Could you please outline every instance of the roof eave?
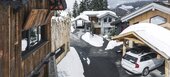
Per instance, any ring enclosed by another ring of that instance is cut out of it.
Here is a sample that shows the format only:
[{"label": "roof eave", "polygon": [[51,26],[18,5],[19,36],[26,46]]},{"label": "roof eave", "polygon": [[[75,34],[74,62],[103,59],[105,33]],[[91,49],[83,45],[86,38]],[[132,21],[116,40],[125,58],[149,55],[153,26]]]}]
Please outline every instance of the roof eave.
[{"label": "roof eave", "polygon": [[118,18],[118,16],[114,14],[110,13],[105,13],[107,14],[97,15],[98,18],[101,18],[107,15],[110,15],[116,18]]},{"label": "roof eave", "polygon": [[150,4],[134,12],[130,13],[130,14],[125,16],[121,18],[122,22],[128,21],[128,20],[133,18],[137,16],[150,10],[154,7],[152,6],[156,3],[151,3],[153,4]]},{"label": "roof eave", "polygon": [[122,22],[128,21],[129,20],[133,18],[146,12],[150,10],[152,10],[156,9],[165,13],[170,14],[170,8],[168,8],[164,6],[154,3],[152,3],[134,12],[132,12],[132,13],[121,18]]}]

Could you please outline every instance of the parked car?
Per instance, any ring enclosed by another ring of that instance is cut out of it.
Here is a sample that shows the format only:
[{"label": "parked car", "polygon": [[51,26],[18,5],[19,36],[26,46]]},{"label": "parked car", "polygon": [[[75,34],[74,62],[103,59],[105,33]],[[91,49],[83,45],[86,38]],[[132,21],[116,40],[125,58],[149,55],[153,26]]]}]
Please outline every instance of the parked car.
[{"label": "parked car", "polygon": [[142,74],[143,76],[147,76],[149,74],[150,70],[152,70],[160,66],[164,63],[164,59],[162,58],[158,58],[156,53],[152,51],[149,50],[151,49],[145,48],[133,48],[127,51],[127,52],[122,58],[121,64],[123,68],[127,70],[127,71],[132,73],[135,74]]}]

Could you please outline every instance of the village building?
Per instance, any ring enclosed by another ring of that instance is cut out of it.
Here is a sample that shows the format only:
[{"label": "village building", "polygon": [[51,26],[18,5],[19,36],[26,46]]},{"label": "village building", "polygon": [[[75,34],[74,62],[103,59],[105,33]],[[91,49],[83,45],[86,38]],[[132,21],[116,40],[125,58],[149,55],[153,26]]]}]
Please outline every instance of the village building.
[{"label": "village building", "polygon": [[136,24],[139,23],[151,23],[159,25],[164,27],[168,29],[170,29],[169,23],[170,25],[170,18],[169,20],[170,14],[169,12],[170,10],[169,6],[170,7],[168,2],[155,2],[153,3],[152,3],[141,8],[123,17],[118,20],[120,21],[113,22],[112,25],[115,25],[117,29],[116,31],[119,32],[116,34],[118,34],[122,31],[127,27],[130,25]]},{"label": "village building", "polygon": [[115,26],[111,26],[110,23],[114,21],[118,18],[116,14],[114,12],[106,10],[102,10],[104,11],[85,11],[75,18],[76,26],[79,26],[80,23],[83,22],[82,25],[83,26],[85,26],[85,28],[88,32],[89,30],[89,23],[88,26],[84,25],[86,24],[90,22],[91,26],[90,24],[90,28],[95,28],[93,29],[92,29],[94,33],[94,34],[103,35],[109,34],[110,32],[114,27]]},{"label": "village building", "polygon": [[[120,24],[117,27],[121,28],[121,26],[128,27],[121,30],[124,32],[119,31],[122,32],[118,35],[112,38],[112,39],[120,41],[123,41],[123,46],[122,51],[123,49],[123,56],[126,52],[126,49],[131,48],[132,48],[137,45],[142,45],[147,46],[154,50],[158,55],[157,56],[158,58],[163,57],[165,60],[165,77],[169,77],[170,75],[170,61],[169,45],[169,36],[168,38],[170,31],[169,32],[170,26],[170,21],[169,16],[170,18],[170,12],[169,3],[167,2],[154,2],[139,9],[121,18],[119,22],[113,23],[114,25],[116,24]],[[121,25],[122,22],[125,25]],[[148,24],[151,23],[153,24]]]},{"label": "village building", "polygon": [[[56,77],[57,73],[56,68],[56,64],[60,62],[60,61],[66,54],[69,50],[69,32],[70,28],[69,26],[70,20],[67,20],[67,18],[62,21],[58,21],[55,19],[51,19],[54,15],[54,11],[66,9],[66,5],[65,0],[1,0],[0,3],[0,19],[1,17],[0,24],[0,73],[0,77]],[[57,3],[55,2],[61,2],[59,3],[55,4]]]}]

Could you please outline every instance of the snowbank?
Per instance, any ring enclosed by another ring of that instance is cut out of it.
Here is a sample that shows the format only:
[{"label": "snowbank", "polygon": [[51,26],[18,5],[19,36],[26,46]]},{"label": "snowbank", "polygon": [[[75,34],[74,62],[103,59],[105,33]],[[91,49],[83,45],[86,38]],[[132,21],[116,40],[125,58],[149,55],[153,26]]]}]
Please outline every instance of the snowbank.
[{"label": "snowbank", "polygon": [[113,49],[113,48],[122,44],[124,43],[122,42],[116,42],[115,40],[111,40],[111,42],[110,40],[106,48],[104,49],[106,50]]},{"label": "snowbank", "polygon": [[22,39],[22,43],[21,41],[22,45],[22,51],[25,51],[27,46],[27,40],[26,39]]},{"label": "snowbank", "polygon": [[57,66],[58,73],[58,77],[84,77],[83,72],[84,74],[84,70],[80,59],[75,49],[76,48],[71,47],[69,52],[67,54]]},{"label": "snowbank", "polygon": [[132,6],[122,5],[118,8],[120,8],[124,10],[129,10],[135,8]]},{"label": "snowbank", "polygon": [[88,32],[86,32],[82,37],[83,40],[96,47],[100,47],[103,46],[104,40],[103,42],[103,38],[99,36],[94,34],[94,36],[93,36]]},{"label": "snowbank", "polygon": [[73,26],[71,26],[71,32],[74,32],[75,30]]},{"label": "snowbank", "polygon": [[88,15],[95,15],[100,18],[106,15],[107,14],[109,14],[115,17],[117,17],[116,13],[108,10],[104,10],[102,11],[84,11],[83,14]]}]

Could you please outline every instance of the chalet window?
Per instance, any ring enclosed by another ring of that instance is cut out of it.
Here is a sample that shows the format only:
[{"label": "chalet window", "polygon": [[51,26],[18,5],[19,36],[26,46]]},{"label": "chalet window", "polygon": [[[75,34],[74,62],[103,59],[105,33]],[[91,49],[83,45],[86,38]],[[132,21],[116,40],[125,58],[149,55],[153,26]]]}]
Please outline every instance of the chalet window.
[{"label": "chalet window", "polygon": [[104,22],[107,22],[107,18],[104,18]]},{"label": "chalet window", "polygon": [[163,24],[167,22],[167,19],[163,17],[159,16],[155,16],[151,18],[150,19],[150,23],[151,23],[158,25]]},{"label": "chalet window", "polygon": [[31,47],[32,47],[36,45],[41,39],[41,33],[40,35],[41,31],[41,27],[39,26],[40,27],[31,28],[29,32],[30,38],[29,40],[30,44],[29,42],[30,46]]},{"label": "chalet window", "polygon": [[45,39],[42,34],[43,34],[44,30],[44,26],[37,26],[39,27],[34,27],[29,29],[22,32],[22,51],[28,51],[33,49]]},{"label": "chalet window", "polygon": [[108,21],[111,22],[112,22],[112,18],[109,17]]}]

